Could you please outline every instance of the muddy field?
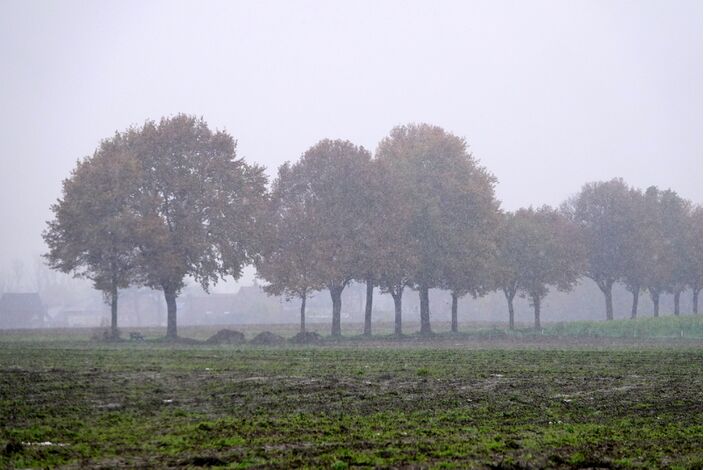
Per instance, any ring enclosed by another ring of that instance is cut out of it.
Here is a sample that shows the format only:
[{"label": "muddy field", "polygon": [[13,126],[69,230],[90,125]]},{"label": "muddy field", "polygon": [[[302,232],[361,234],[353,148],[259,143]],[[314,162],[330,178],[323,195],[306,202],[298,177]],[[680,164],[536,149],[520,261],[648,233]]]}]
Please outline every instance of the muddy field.
[{"label": "muddy field", "polygon": [[0,340],[0,466],[12,468],[58,466],[69,468],[176,467],[288,468],[298,466],[337,468],[387,467],[534,468],[553,467],[702,468],[702,349],[699,341],[643,341],[608,339],[512,338],[447,338],[437,341],[353,341],[315,346],[242,346],[172,345],[156,342],[105,344],[62,338],[52,341]]}]

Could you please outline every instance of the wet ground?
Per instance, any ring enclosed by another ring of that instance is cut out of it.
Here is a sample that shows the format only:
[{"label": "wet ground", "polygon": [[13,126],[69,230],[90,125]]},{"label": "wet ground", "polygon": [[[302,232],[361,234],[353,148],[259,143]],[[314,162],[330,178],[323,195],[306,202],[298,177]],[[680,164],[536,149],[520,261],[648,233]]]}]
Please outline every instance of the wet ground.
[{"label": "wet ground", "polygon": [[592,338],[481,338],[445,337],[430,341],[413,339],[391,342],[384,339],[348,341],[317,346],[254,347],[250,346],[190,346],[148,342],[108,344],[64,340],[34,343],[0,341],[0,465],[14,467],[65,466],[69,468],[178,467],[289,468],[295,466],[346,468],[392,467],[567,468],[702,468],[702,350],[699,341],[644,341]]}]

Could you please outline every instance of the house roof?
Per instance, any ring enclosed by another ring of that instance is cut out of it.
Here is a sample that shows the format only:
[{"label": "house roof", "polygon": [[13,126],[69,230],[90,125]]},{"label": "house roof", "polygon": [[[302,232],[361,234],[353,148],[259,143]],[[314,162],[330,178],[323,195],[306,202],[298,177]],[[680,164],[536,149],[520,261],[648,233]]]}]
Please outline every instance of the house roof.
[{"label": "house roof", "polygon": [[0,312],[27,313],[41,313],[45,311],[44,306],[38,293],[4,293],[0,299]]}]

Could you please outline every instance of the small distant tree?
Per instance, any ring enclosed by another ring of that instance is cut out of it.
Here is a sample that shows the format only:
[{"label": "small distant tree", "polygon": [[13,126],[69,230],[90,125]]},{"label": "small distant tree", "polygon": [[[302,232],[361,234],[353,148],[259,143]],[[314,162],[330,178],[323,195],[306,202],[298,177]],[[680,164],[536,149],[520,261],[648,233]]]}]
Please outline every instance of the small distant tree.
[{"label": "small distant tree", "polygon": [[262,248],[255,264],[259,277],[268,282],[263,291],[271,294],[300,299],[300,332],[305,333],[306,300],[311,293],[324,287],[314,278],[315,266],[319,257],[312,254],[317,250],[315,229],[317,223],[310,194],[305,185],[295,179],[290,166],[287,162],[279,168],[278,177],[273,183],[263,238]]},{"label": "small distant tree", "polygon": [[631,226],[629,230],[630,236],[625,239],[622,249],[625,262],[623,269],[622,281],[632,297],[631,319],[636,319],[638,312],[640,292],[646,288],[651,262],[649,254],[653,239],[652,235],[653,226],[649,221],[646,198],[641,190],[632,188],[629,193],[629,203],[628,216]]},{"label": "small distant tree", "polygon": [[380,285],[380,273],[381,263],[384,258],[383,250],[387,249],[382,226],[387,224],[390,213],[384,209],[384,196],[386,192],[381,171],[381,166],[378,161],[373,159],[364,163],[365,170],[361,176],[366,180],[363,182],[365,195],[368,205],[365,210],[366,214],[360,221],[361,225],[359,232],[361,244],[361,250],[358,254],[358,262],[359,266],[356,281],[364,283],[366,288],[363,332],[364,336],[371,336],[372,332],[373,297],[375,287]]},{"label": "small distant tree", "polygon": [[310,232],[314,237],[311,241],[315,248],[310,253],[313,270],[310,277],[315,285],[324,285],[330,292],[333,307],[331,336],[341,336],[342,291],[354,279],[358,279],[366,274],[365,257],[360,255],[367,249],[365,242],[373,201],[368,185],[371,155],[367,150],[348,141],[327,139],[319,142],[304,153],[299,161],[291,165],[288,176],[291,180],[290,187],[299,193],[298,197],[307,201],[312,225]]},{"label": "small distant tree", "polygon": [[607,320],[613,320],[613,310],[612,289],[614,284],[624,277],[628,260],[627,253],[624,249],[633,235],[632,230],[633,226],[630,189],[622,179],[614,179],[610,181],[585,184],[577,195],[569,199],[562,207],[563,212],[579,227],[580,236],[585,248],[586,258],[584,275],[594,281],[605,297]]},{"label": "small distant tree", "polygon": [[702,260],[703,256],[702,249],[702,241],[703,237],[702,230],[703,223],[702,216],[702,206],[696,205],[690,212],[688,216],[688,226],[686,230],[687,250],[687,255],[684,260],[685,276],[687,280],[687,284],[692,290],[692,310],[693,314],[698,314],[698,298],[702,288]]},{"label": "small distant tree", "polygon": [[95,288],[103,292],[111,307],[111,337],[118,338],[118,289],[125,288],[137,281],[136,259],[137,249],[132,234],[137,222],[130,206],[135,195],[135,184],[140,178],[140,167],[131,155],[123,152],[109,140],[105,140],[92,157],[78,162],[70,177],[63,182],[62,196],[51,208],[55,218],[48,222],[43,237],[49,249],[44,257],[51,268],[93,281]]},{"label": "small distant tree", "polygon": [[535,328],[540,329],[541,302],[549,291],[549,286],[555,286],[558,290],[569,291],[577,281],[583,269],[584,261],[584,252],[575,226],[557,211],[545,206],[536,210],[531,208],[518,210],[514,216],[517,239],[511,241],[508,247],[517,251],[508,256],[516,262],[514,267],[518,289],[528,297],[534,310]]},{"label": "small distant tree", "polygon": [[671,271],[666,291],[673,294],[674,305],[673,312],[676,316],[680,314],[680,300],[681,294],[687,286],[689,281],[688,262],[691,252],[691,246],[689,242],[690,215],[692,211],[691,203],[681,197],[675,192],[671,190],[661,191],[660,203],[661,207],[660,214],[662,218],[665,254]]},{"label": "small distant tree", "polygon": [[670,289],[673,280],[675,260],[670,245],[672,241],[667,233],[665,207],[663,199],[664,193],[656,187],[652,186],[645,191],[644,202],[645,225],[643,235],[645,251],[646,269],[644,275],[645,285],[650,295],[653,305],[653,315],[658,318],[660,309],[660,295]]},{"label": "small distant tree", "polygon": [[236,143],[225,131],[211,131],[203,119],[181,114],[171,118],[163,118],[157,123],[149,120],[140,128],[132,128],[116,136],[119,145],[135,158],[140,168],[140,176],[132,207],[138,221],[131,235],[139,248],[138,269],[145,285],[163,291],[167,306],[167,338],[177,338],[177,308],[176,299],[188,276],[196,280],[205,289],[225,276],[240,277],[243,266],[253,262],[260,247],[261,223],[266,191],[266,178],[262,167],[248,164],[236,155]]},{"label": "small distant tree", "polygon": [[526,229],[520,224],[531,221],[526,217],[518,217],[513,213],[508,212],[503,214],[498,231],[497,244],[493,266],[493,273],[492,277],[495,288],[502,291],[507,302],[509,317],[509,327],[512,331],[515,326],[514,300],[519,289],[519,285],[523,271],[520,267],[527,264],[526,257],[526,247],[528,242],[525,238]]},{"label": "small distant tree", "polygon": [[486,246],[484,230],[481,223],[492,218],[497,210],[493,189],[496,180],[485,168],[481,167],[468,151],[465,140],[447,132],[440,127],[423,124],[411,124],[394,128],[389,135],[380,142],[377,152],[377,157],[386,169],[393,183],[387,190],[397,192],[395,199],[408,208],[405,213],[408,218],[402,224],[407,230],[414,250],[415,272],[410,275],[411,283],[419,291],[421,334],[431,334],[429,298],[428,293],[432,287],[442,287],[451,270],[450,263],[468,253],[470,265],[477,254],[464,245]]},{"label": "small distant tree", "polygon": [[376,246],[374,263],[378,284],[382,292],[390,293],[394,302],[394,335],[402,335],[402,298],[405,288],[412,285],[413,276],[418,269],[418,258],[419,248],[415,239],[411,235],[410,224],[412,217],[412,208],[402,191],[394,190],[399,175],[394,173],[394,167],[386,160],[377,160],[378,169],[379,185],[383,190],[378,194],[377,205],[379,212],[382,216],[376,219],[374,227],[375,241]]},{"label": "small distant tree", "polygon": [[494,268],[494,254],[496,250],[496,232],[498,227],[499,215],[496,205],[477,215],[471,226],[477,227],[473,231],[462,222],[448,235],[453,237],[452,244],[455,249],[452,256],[448,256],[443,265],[444,274],[440,285],[451,293],[451,332],[458,332],[458,307],[459,299],[468,294],[475,298],[484,295],[492,290],[492,275]]}]

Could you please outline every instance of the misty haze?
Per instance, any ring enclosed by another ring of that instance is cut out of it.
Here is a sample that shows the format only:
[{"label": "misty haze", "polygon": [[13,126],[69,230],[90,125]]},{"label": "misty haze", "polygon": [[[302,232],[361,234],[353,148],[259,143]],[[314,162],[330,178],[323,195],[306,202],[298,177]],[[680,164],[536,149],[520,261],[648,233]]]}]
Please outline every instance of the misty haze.
[{"label": "misty haze", "polygon": [[695,1],[419,1],[105,2],[0,0],[1,120],[0,351],[0,466],[11,468],[702,468],[702,240],[703,70],[702,4]]}]

